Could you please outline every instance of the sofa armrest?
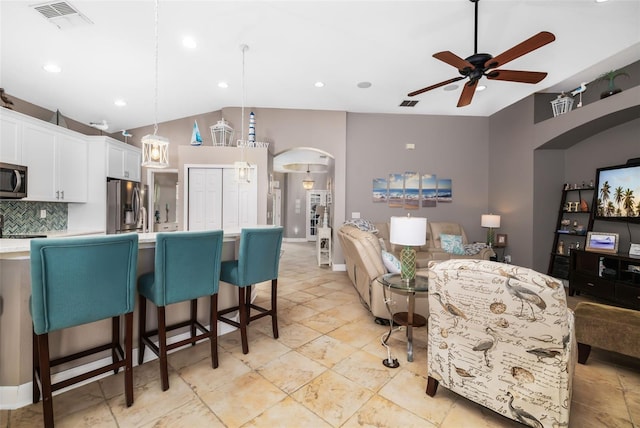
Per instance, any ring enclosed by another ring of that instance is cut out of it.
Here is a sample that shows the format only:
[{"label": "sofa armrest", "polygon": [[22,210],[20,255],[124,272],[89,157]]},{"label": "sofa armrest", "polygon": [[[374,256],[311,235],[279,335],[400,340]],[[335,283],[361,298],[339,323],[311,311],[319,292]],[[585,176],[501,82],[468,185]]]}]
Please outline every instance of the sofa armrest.
[{"label": "sofa armrest", "polygon": [[429,248],[428,252],[431,256],[432,261],[433,260],[448,260],[453,256],[449,253],[441,249],[437,248]]},{"label": "sofa armrest", "polygon": [[495,257],[496,255],[492,248],[484,248],[477,254],[476,255],[478,259],[489,260],[492,258],[490,257]]}]

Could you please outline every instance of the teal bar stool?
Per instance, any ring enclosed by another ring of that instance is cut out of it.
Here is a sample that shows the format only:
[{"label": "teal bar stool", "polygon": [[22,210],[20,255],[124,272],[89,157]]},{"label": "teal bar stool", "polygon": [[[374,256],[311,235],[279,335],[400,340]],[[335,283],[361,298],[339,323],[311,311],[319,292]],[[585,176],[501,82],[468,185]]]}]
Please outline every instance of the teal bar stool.
[{"label": "teal bar stool", "polygon": [[[218,312],[218,320],[239,328],[241,332],[242,348],[244,354],[248,354],[247,326],[250,322],[265,316],[272,316],[272,326],[274,338],[278,339],[277,312],[277,280],[283,232],[283,227],[267,227],[263,228],[245,228],[241,231],[238,260],[232,261],[226,261],[222,263],[220,280],[238,287],[238,305]],[[264,281],[271,281],[271,309],[264,308],[251,303],[251,286]],[[240,322],[221,316],[238,310]],[[251,316],[251,308],[258,311],[257,315]]]},{"label": "teal bar stool", "polygon": [[[54,426],[52,392],[110,371],[118,372],[121,367],[125,367],[125,395],[127,407],[133,405],[132,353],[133,319],[138,251],[138,234],[133,233],[116,235],[63,238],[33,239],[30,243],[31,293],[31,312],[33,323],[33,403],[40,401],[39,381],[42,389],[44,426],[50,427]],[[110,343],[50,360],[49,333],[59,330],[110,318],[112,319],[112,338]],[[56,383],[51,382],[51,367],[107,350],[112,353],[112,363],[107,365]],[[123,351],[120,341],[120,315],[125,315],[125,347]]]},{"label": "teal bar stool", "polygon": [[[146,345],[159,357],[162,388],[163,392],[169,389],[167,351],[205,339],[210,339],[212,364],[213,368],[218,367],[217,342],[217,323],[216,316],[223,234],[222,230],[216,231],[195,231],[158,233],[156,237],[155,264],[154,271],[141,276],[138,281],[138,290],[140,298],[138,363],[142,364]],[[190,319],[166,326],[165,308],[169,305],[190,300]],[[209,328],[204,327],[197,319],[197,298],[206,296],[210,298]],[[148,299],[157,307],[157,329],[146,331],[146,303]],[[190,337],[171,344],[167,344],[167,331],[190,326]],[[158,336],[158,346],[152,340],[154,336]],[[196,335],[198,329],[202,333]]]}]

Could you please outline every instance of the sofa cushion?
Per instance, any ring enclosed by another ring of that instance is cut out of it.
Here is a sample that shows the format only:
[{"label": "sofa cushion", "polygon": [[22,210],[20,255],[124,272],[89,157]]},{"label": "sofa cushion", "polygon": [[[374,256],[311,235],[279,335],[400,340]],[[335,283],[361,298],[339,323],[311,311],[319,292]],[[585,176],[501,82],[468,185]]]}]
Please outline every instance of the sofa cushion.
[{"label": "sofa cushion", "polygon": [[441,234],[460,235],[462,236],[462,243],[467,245],[468,241],[465,232],[461,225],[457,223],[445,222],[429,222],[428,225],[429,232],[428,235],[428,243],[429,247],[438,249],[442,248],[441,244],[440,239]]},{"label": "sofa cushion", "polygon": [[465,250],[463,246],[462,240],[462,236],[460,235],[440,234],[440,240],[442,249],[449,253],[459,255],[465,255]]},{"label": "sofa cushion", "polygon": [[399,260],[392,254],[382,249],[381,254],[383,262],[389,273],[401,273],[401,264]]}]

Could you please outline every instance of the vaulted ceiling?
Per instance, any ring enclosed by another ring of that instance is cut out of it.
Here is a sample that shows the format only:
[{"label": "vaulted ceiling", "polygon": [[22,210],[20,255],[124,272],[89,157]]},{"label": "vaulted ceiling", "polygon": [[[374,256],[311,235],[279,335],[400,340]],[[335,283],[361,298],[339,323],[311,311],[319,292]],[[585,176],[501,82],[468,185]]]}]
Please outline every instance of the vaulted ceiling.
[{"label": "vaulted ceiling", "polygon": [[[243,104],[241,43],[250,46],[245,55],[245,106],[250,107],[334,110],[353,112],[480,116],[490,115],[535,92],[570,90],[604,72],[640,60],[640,0],[611,0],[602,4],[591,0],[482,0],[479,4],[478,50],[495,56],[543,30],[552,32],[557,40],[509,63],[508,69],[549,72],[538,85],[485,80],[488,89],[475,95],[472,105],[461,108],[455,107],[462,88],[440,88],[415,97],[416,107],[399,107],[409,92],[459,75],[455,68],[431,56],[438,51],[450,51],[463,58],[474,53],[474,5],[470,0],[374,1],[160,1],[158,11],[158,103],[155,98],[155,9],[153,1],[101,1],[73,0],[68,4],[82,14],[59,19],[60,27],[33,8],[34,1],[0,1],[1,46],[0,85],[9,94],[85,123],[107,121],[109,133],[152,124],[156,118],[161,122]],[[58,73],[46,73],[42,66],[55,62],[62,70]],[[183,37],[193,37],[196,48],[183,47]],[[125,100],[126,106],[113,105],[116,99]],[[313,85],[323,81],[324,88]],[[228,88],[217,86],[226,81]]]}]

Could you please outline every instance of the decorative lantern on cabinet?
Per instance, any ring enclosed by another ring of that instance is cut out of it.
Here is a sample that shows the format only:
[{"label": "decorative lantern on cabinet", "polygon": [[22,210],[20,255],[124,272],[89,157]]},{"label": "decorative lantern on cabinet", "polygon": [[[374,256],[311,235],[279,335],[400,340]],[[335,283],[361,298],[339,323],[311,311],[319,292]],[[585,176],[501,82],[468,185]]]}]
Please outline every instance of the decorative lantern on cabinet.
[{"label": "decorative lantern on cabinet", "polygon": [[231,142],[233,141],[234,129],[228,124],[230,123],[223,118],[214,125],[210,127],[214,146],[231,146]]}]

